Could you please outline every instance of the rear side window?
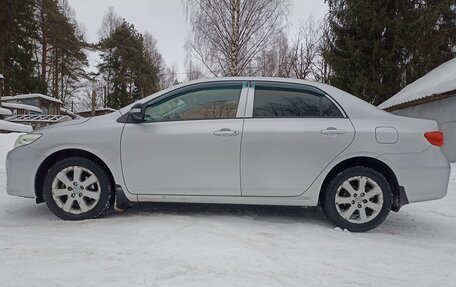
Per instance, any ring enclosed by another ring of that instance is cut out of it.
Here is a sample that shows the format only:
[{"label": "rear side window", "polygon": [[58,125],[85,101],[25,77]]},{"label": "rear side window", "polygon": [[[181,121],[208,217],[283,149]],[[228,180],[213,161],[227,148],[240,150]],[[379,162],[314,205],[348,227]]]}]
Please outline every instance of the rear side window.
[{"label": "rear side window", "polygon": [[337,106],[323,94],[312,90],[290,88],[284,87],[278,87],[260,86],[255,86],[255,92],[253,113],[253,117],[260,118],[268,118],[275,117],[279,118],[302,117],[323,117],[338,118],[343,116]]}]

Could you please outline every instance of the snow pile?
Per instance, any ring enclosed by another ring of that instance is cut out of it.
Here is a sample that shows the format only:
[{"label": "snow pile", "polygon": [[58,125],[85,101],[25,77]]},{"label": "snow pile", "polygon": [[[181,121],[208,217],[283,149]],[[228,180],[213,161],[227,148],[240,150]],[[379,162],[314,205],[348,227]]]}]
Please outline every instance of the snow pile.
[{"label": "snow pile", "polygon": [[456,58],[455,58],[439,66],[414,82],[404,88],[395,95],[378,106],[381,110],[390,107],[419,99],[451,91],[456,90]]},{"label": "snow pile", "polygon": [[193,286],[408,286],[456,286],[456,172],[452,172],[452,179],[448,196],[441,200],[405,206],[399,213],[391,213],[383,225],[370,233],[358,234],[342,231],[329,223],[318,208],[236,206],[189,204],[141,204],[121,214],[112,213],[104,218],[79,222],[64,222],[53,216],[44,204],[37,205],[31,200],[9,196],[5,192],[4,160],[7,151],[11,149],[17,135],[9,134],[0,136],[0,277],[2,286]]},{"label": "snow pile", "polygon": [[33,130],[31,126],[27,125],[19,124],[2,120],[0,120],[0,132],[32,132]]},{"label": "snow pile", "polygon": [[4,108],[0,107],[0,115],[5,116],[11,116],[12,114],[11,110]]}]

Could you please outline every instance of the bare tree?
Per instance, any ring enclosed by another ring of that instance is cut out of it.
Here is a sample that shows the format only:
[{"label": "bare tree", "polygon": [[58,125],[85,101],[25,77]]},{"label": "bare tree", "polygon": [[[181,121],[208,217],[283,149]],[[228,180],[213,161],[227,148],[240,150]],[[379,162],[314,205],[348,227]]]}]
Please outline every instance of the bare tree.
[{"label": "bare tree", "polygon": [[99,38],[101,39],[109,37],[115,30],[117,28],[121,25],[123,21],[122,17],[121,17],[115,12],[113,7],[109,7],[107,12],[106,13],[103,17],[102,21],[102,25],[98,32]]},{"label": "bare tree", "polygon": [[187,80],[189,81],[198,79],[206,77],[205,76],[202,67],[201,67],[193,62],[191,58],[188,58],[186,62],[186,70]]},{"label": "bare tree", "polygon": [[277,37],[277,41],[274,43],[266,50],[261,51],[256,58],[256,75],[262,76],[275,77],[291,77],[291,68],[290,61],[288,40],[284,32]]},{"label": "bare tree", "polygon": [[215,76],[224,75],[237,76],[250,73],[253,60],[257,57],[259,53],[275,42],[277,37],[284,28],[288,12],[289,0],[188,0],[184,2],[192,29],[192,34],[189,40],[189,45],[191,49],[191,56],[200,60],[208,71]]},{"label": "bare tree", "polygon": [[84,111],[91,110],[93,105],[93,96],[95,92],[95,108],[99,108],[104,107],[104,103],[103,92],[104,94],[103,86],[103,82],[98,78],[94,78],[84,82],[81,88],[81,92],[77,96],[71,97],[69,102],[65,104],[69,110],[71,105],[74,105],[74,111]]},{"label": "bare tree", "polygon": [[143,34],[143,40],[145,52],[146,57],[150,60],[154,67],[158,68],[158,73],[160,80],[159,82],[160,86],[156,88],[161,89],[167,87],[163,85],[164,81],[162,80],[167,78],[167,73],[169,73],[168,69],[161,54],[158,50],[157,44],[157,40],[148,31]]},{"label": "bare tree", "polygon": [[160,78],[160,85],[162,89],[164,89],[170,87],[179,83],[176,70],[176,66],[172,64],[171,68],[167,67],[165,69],[163,75],[164,76]]},{"label": "bare tree", "polygon": [[291,65],[294,77],[300,79],[314,79],[314,66],[319,56],[319,51],[321,34],[321,30],[319,25],[311,15],[300,28],[297,39],[293,42],[290,53],[290,57]]},{"label": "bare tree", "polygon": [[[115,11],[113,7],[109,7],[107,12],[103,17],[101,26],[98,32],[98,34],[100,41],[107,38],[121,25],[123,21],[122,17],[118,15]],[[113,74],[112,69],[106,66],[106,71],[99,81],[102,82],[108,95],[111,94],[113,86],[112,82],[112,78]],[[105,53],[112,54],[112,49],[110,49]]]},{"label": "bare tree", "polygon": [[329,83],[329,76],[331,72],[331,68],[325,58],[325,54],[328,52],[330,47],[331,31],[328,20],[324,19],[320,25],[320,30],[321,36],[319,42],[317,55],[317,59],[315,61],[313,73],[314,74],[313,78],[317,81],[325,83]]}]

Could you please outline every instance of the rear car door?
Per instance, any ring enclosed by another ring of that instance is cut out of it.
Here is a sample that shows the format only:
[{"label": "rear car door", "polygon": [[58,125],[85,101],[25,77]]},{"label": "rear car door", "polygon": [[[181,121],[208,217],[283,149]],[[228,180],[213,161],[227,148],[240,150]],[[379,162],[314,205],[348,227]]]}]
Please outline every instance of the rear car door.
[{"label": "rear car door", "polygon": [[249,93],[244,124],[244,128],[241,151],[241,184],[243,196],[297,196],[305,192],[323,169],[337,156],[349,146],[354,137],[354,130],[353,126],[340,107],[327,95],[322,91],[314,87],[305,85],[268,82],[257,82],[252,85],[254,97]]},{"label": "rear car door", "polygon": [[[198,84],[175,91],[146,104],[144,120],[142,123],[127,123],[124,128],[121,144],[122,167],[127,188],[130,193],[150,195],[215,195],[240,196],[240,167],[239,163],[242,126],[246,95],[242,95],[245,90],[241,81],[223,82]],[[244,104],[239,104],[243,97]]]}]

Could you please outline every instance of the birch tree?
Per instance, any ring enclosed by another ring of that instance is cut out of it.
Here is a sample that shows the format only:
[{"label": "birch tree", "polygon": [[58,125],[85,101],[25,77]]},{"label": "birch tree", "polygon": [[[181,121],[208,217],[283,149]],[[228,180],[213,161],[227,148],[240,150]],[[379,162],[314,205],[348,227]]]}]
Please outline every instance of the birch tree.
[{"label": "birch tree", "polygon": [[283,32],[278,38],[278,40],[274,43],[266,50],[260,52],[256,59],[256,71],[255,75],[269,77],[290,77],[292,73],[290,50],[288,43],[288,38]]},{"label": "birch tree", "polygon": [[289,0],[188,0],[184,3],[192,29],[188,44],[191,48],[191,56],[197,58],[213,76],[237,76],[249,74],[254,61],[261,51],[265,50],[274,43],[284,28],[288,14]]},{"label": "birch tree", "polygon": [[204,73],[201,67],[193,62],[192,59],[188,59],[186,63],[186,72],[187,80],[190,81],[202,78],[204,78]]},{"label": "birch tree", "polygon": [[322,30],[319,23],[315,21],[313,17],[311,16],[300,26],[297,39],[292,43],[290,51],[290,61],[293,77],[300,79],[315,79],[316,73],[317,73],[316,64],[320,57],[320,48],[322,36]]},{"label": "birch tree", "polygon": [[102,38],[107,38],[122,24],[123,20],[115,11],[113,7],[111,6],[103,17],[102,22],[101,28],[98,30],[98,34],[99,38],[104,39]]}]

